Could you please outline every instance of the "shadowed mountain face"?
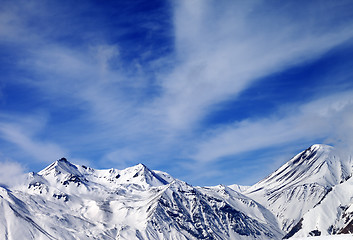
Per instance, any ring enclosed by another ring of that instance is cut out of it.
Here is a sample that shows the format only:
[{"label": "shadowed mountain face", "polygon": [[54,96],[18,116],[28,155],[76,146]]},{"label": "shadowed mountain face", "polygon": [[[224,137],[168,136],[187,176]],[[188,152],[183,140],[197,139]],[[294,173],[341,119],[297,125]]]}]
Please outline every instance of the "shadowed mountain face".
[{"label": "shadowed mountain face", "polygon": [[237,185],[208,187],[194,187],[163,172],[150,170],[145,165],[141,164],[122,170],[115,169],[97,170],[89,167],[76,165],[63,158],[55,162],[40,172],[28,174],[26,181],[10,189],[0,187],[0,239],[7,239],[278,239],[301,236],[348,233],[353,225],[353,208],[351,200],[353,193],[353,183],[350,178],[352,171],[352,159],[329,146],[323,145],[314,145],[293,158],[276,171],[255,185],[247,187]]}]

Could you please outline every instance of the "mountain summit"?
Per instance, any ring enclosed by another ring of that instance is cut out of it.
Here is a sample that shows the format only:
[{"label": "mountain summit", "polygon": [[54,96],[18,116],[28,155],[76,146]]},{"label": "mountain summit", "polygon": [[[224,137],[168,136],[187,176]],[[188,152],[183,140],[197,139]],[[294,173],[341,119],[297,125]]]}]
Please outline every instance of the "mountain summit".
[{"label": "mountain summit", "polygon": [[247,189],[244,193],[262,204],[274,214],[278,220],[281,228],[286,232],[290,232],[301,220],[304,214],[317,206],[325,199],[335,186],[342,184],[352,176],[352,159],[348,155],[338,151],[334,148],[330,146],[321,144],[315,144],[297,155],[269,176]]},{"label": "mountain summit", "polygon": [[277,226],[276,220],[269,211],[251,199],[227,187],[221,186],[210,188],[193,187],[182,181],[175,179],[168,174],[163,172],[150,170],[145,165],[141,164],[122,170],[115,169],[99,170],[70,163],[67,159],[63,158],[56,161],[38,173],[32,173],[28,175],[26,183],[9,190],[1,187],[0,196],[0,229],[4,239],[175,239],[260,239],[279,238],[284,234]]},{"label": "mountain summit", "polygon": [[12,240],[23,239],[176,239],[273,239],[349,233],[353,228],[353,196],[352,159],[348,154],[344,154],[329,146],[316,144],[298,154],[269,176],[250,187],[244,187],[239,185],[207,187],[194,187],[163,172],[151,170],[142,163],[122,170],[114,169],[99,170],[74,164],[63,158],[56,161],[38,173],[30,173],[24,183],[10,189],[0,187],[0,238]]}]

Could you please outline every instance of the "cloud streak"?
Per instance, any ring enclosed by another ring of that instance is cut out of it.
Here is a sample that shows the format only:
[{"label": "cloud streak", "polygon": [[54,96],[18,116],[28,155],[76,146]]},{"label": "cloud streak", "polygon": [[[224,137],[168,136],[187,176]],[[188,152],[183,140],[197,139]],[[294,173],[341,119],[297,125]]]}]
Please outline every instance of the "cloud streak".
[{"label": "cloud streak", "polygon": [[[279,6],[278,10],[270,13],[264,12],[266,3],[259,1],[241,2],[215,5],[202,1],[179,1],[175,9],[175,47],[177,51],[177,57],[179,61],[171,73],[167,75],[162,84],[163,94],[156,105],[162,105],[157,109],[163,109],[163,114],[169,127],[180,129],[188,128],[198,123],[215,105],[231,98],[235,98],[243,91],[260,78],[285,69],[294,65],[301,64],[319,57],[334,47],[353,37],[353,32],[349,29],[353,28],[353,21],[330,28],[320,29],[322,19],[321,15],[334,18],[336,13],[332,13],[329,5],[309,13],[302,9],[297,9],[302,18],[287,17],[292,11],[289,6]],[[280,22],[284,27],[276,27]]]},{"label": "cloud streak", "polygon": [[298,106],[292,106],[287,113],[275,115],[264,119],[260,119],[256,121],[252,120],[237,122],[229,126],[225,126],[210,132],[198,146],[195,154],[190,157],[202,162],[215,161],[221,158],[238,154],[254,150],[283,145],[293,142],[304,141],[315,139],[326,139],[328,142],[333,141],[337,144],[341,142],[348,146],[352,143],[353,135],[353,126],[351,123],[353,120],[352,110],[353,108],[352,91],[326,97]]},{"label": "cloud streak", "polygon": [[20,149],[31,156],[35,161],[49,163],[64,156],[68,156],[68,152],[61,147],[57,144],[49,141],[37,140],[39,133],[43,128],[45,123],[45,119],[41,118],[36,118],[18,119],[11,117],[11,122],[4,120],[0,123],[0,138],[15,145]]}]

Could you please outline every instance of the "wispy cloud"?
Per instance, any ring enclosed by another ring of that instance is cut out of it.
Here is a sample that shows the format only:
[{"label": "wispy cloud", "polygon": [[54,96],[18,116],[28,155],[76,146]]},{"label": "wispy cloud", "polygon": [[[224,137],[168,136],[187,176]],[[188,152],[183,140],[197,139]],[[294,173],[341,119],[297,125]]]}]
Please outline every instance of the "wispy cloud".
[{"label": "wispy cloud", "polygon": [[20,183],[25,179],[25,175],[24,175],[27,169],[24,168],[20,163],[12,161],[0,161],[0,186],[4,185],[7,186],[13,186]]},{"label": "wispy cloud", "polygon": [[[151,38],[168,36],[167,40],[145,46],[135,37],[127,38],[133,29],[124,26],[126,20],[103,30],[112,18],[100,23],[101,18],[87,18],[86,10],[92,10],[93,4],[88,2],[79,8],[59,4],[22,1],[20,5],[8,3],[0,8],[0,43],[15,48],[13,65],[18,73],[11,83],[11,87],[36,89],[32,98],[37,100],[29,108],[20,108],[22,118],[33,119],[29,122],[0,118],[0,137],[40,161],[47,162],[68,154],[68,148],[75,158],[95,159],[96,165],[113,162],[124,165],[145,160],[175,170],[164,159],[175,159],[174,165],[190,168],[185,162],[200,166],[208,162],[216,162],[223,157],[305,139],[329,138],[337,142],[349,139],[346,129],[350,129],[351,104],[347,99],[350,93],[340,94],[310,102],[291,103],[291,110],[281,112],[277,110],[268,115],[217,126],[207,125],[203,121],[207,115],[212,114],[216,107],[229,100],[236,100],[240,94],[269,75],[313,61],[353,37],[353,22],[348,13],[347,2],[334,3],[310,2],[300,5],[293,2],[242,1],[234,2],[185,1],[171,2],[173,16],[165,16],[159,21],[173,21],[173,28],[161,30],[161,26],[153,22],[161,16],[154,16],[152,22],[148,22],[143,14],[136,20]],[[333,128],[340,117],[348,120],[339,128]],[[17,109],[8,109],[1,112],[11,116]],[[36,115],[38,111],[49,117],[27,117]],[[278,109],[283,109],[287,103],[278,103]],[[130,57],[129,51],[138,55]],[[124,18],[130,15],[123,11]]]},{"label": "wispy cloud", "polygon": [[45,119],[41,118],[32,117],[32,118],[27,117],[26,119],[17,119],[11,116],[11,122],[6,121],[2,118],[3,121],[0,122],[0,137],[1,139],[14,144],[22,151],[26,153],[31,156],[34,161],[49,163],[64,156],[66,156],[69,154],[64,149],[54,142],[42,140],[38,140],[40,133],[43,128],[45,123]]},{"label": "wispy cloud", "polygon": [[214,4],[203,1],[179,1],[175,9],[175,46],[177,53],[178,63],[173,70],[167,75],[162,84],[163,94],[158,103],[162,106],[164,116],[170,127],[181,128],[187,128],[198,122],[203,117],[217,104],[230,98],[234,98],[258,79],[291,66],[315,59],[334,47],[353,37],[353,32],[349,29],[353,27],[352,21],[333,27],[322,28],[322,16],[337,17],[341,13],[331,12],[329,5],[323,6],[315,11],[309,12],[304,5],[302,9],[295,9],[302,18],[296,18],[290,15],[295,13],[285,3],[279,5],[276,11],[265,6],[266,3],[259,1],[236,2],[225,4]]},{"label": "wispy cloud", "polygon": [[210,132],[198,146],[196,152],[191,158],[201,161],[213,161],[218,160],[223,157],[230,156],[253,150],[262,149],[273,146],[287,144],[292,142],[307,141],[310,139],[325,139],[329,142],[332,141],[337,144],[340,142],[350,145],[353,138],[353,126],[351,123],[353,119],[352,113],[353,101],[351,97],[353,94],[351,91],[323,98],[298,106],[291,106],[286,113],[278,114],[267,118],[256,120],[248,120],[235,123],[231,125],[224,126]]}]

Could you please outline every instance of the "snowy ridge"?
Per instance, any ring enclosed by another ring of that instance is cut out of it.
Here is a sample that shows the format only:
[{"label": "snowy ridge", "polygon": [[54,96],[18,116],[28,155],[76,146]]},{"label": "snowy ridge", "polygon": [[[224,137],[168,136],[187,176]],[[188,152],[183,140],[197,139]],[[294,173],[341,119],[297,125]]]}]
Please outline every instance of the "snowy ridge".
[{"label": "snowy ridge", "polygon": [[[97,170],[89,167],[73,164],[64,158],[56,161],[38,173],[29,173],[24,183],[11,188],[0,187],[0,239],[12,240],[23,239],[130,239],[148,240],[153,239],[263,239],[302,238],[318,235],[323,236],[353,232],[353,162],[352,157],[329,146],[316,144],[297,155],[263,180],[250,187],[237,185],[206,187],[194,187],[163,172],[150,170],[143,163],[122,170],[114,169]],[[335,239],[352,239],[352,235],[343,235]]]},{"label": "snowy ridge", "polygon": [[241,193],[245,191],[252,186],[245,186],[236,184],[232,184],[232,185],[227,186],[235,191],[239,192]]},{"label": "snowy ridge", "polygon": [[0,198],[0,227],[5,239],[161,239],[277,239],[285,234],[277,227],[276,220],[269,211],[247,197],[227,187],[221,186],[210,188],[193,187],[180,180],[175,179],[166,173],[151,170],[141,164],[122,170],[113,169],[97,170],[84,166],[75,165],[63,158],[55,162],[40,172],[28,174],[26,182],[10,190],[1,187]]},{"label": "snowy ridge", "polygon": [[352,161],[347,157],[343,156],[330,146],[316,144],[297,155],[269,176],[251,187],[243,193],[261,203],[274,213],[279,220],[279,223],[284,231],[288,232],[300,221],[302,216],[322,201],[332,189],[332,187],[345,181],[352,175]]}]

